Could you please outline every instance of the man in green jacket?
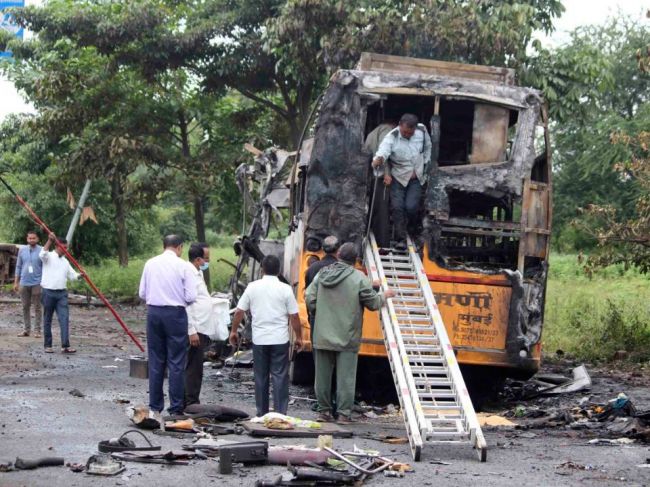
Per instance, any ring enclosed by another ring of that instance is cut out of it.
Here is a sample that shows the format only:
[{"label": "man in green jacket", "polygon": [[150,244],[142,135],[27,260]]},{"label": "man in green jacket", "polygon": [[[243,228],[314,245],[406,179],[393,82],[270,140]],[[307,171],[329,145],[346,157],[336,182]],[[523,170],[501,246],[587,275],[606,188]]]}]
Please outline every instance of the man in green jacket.
[{"label": "man in green jacket", "polygon": [[318,403],[319,421],[331,421],[333,412],[331,392],[333,371],[336,366],[337,381],[336,400],[338,413],[338,422],[344,424],[350,422],[354,400],[358,354],[361,340],[364,307],[375,311],[383,305],[386,299],[394,296],[392,289],[381,293],[376,293],[366,275],[354,268],[357,258],[357,253],[353,243],[345,243],[340,248],[338,254],[338,262],[322,269],[306,291],[306,304],[311,313],[315,313],[315,322],[313,340],[313,349],[315,361],[315,390]]}]

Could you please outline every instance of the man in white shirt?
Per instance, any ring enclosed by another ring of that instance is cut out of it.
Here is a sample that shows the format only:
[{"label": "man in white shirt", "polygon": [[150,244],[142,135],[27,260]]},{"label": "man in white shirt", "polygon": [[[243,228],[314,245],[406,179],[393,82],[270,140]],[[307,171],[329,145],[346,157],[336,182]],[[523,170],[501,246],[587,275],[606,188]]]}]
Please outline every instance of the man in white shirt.
[{"label": "man in white shirt", "polygon": [[200,404],[200,394],[202,385],[204,354],[210,343],[208,332],[212,311],[212,299],[208,291],[202,272],[207,269],[209,264],[209,248],[194,244],[190,248],[188,254],[189,265],[196,277],[197,293],[196,301],[187,307],[189,346],[185,371],[185,407],[194,404]]},{"label": "man in white shirt", "polygon": [[249,284],[238,302],[231,328],[230,343],[236,347],[238,340],[237,330],[247,311],[251,311],[252,323],[253,359],[257,416],[262,416],[269,412],[269,373],[273,384],[273,403],[275,413],[287,414],[289,395],[289,321],[295,335],[295,346],[302,348],[301,327],[297,303],[291,287],[279,281],[280,261],[276,256],[268,255],[262,261],[263,278]]},{"label": "man in white shirt", "polygon": [[53,353],[52,342],[52,320],[55,310],[60,325],[62,353],[73,353],[77,351],[69,346],[69,314],[68,303],[67,280],[77,280],[78,276],[64,256],[63,248],[67,249],[67,241],[63,239],[58,239],[59,244],[54,251],[48,251],[56,238],[55,234],[50,234],[49,239],[41,250],[39,256],[42,262],[41,295],[43,310],[44,347],[46,353]]}]

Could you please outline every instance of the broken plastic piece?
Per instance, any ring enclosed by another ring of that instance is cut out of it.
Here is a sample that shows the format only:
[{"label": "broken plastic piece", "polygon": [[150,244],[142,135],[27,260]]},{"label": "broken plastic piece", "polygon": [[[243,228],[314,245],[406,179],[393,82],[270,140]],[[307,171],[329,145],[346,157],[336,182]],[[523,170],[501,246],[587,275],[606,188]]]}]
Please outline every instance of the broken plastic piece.
[{"label": "broken plastic piece", "polygon": [[92,475],[111,476],[116,475],[124,471],[125,468],[121,462],[111,457],[111,455],[109,454],[102,453],[97,455],[92,455],[88,460],[86,464],[86,473]]}]

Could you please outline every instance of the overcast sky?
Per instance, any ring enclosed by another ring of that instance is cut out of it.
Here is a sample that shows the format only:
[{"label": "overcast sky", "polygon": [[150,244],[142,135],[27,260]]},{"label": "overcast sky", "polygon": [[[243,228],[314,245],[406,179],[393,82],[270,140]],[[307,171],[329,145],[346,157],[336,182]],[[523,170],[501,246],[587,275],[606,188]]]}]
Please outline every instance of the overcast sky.
[{"label": "overcast sky", "polygon": [[[560,45],[569,38],[566,33],[581,25],[598,24],[606,22],[607,18],[620,12],[630,15],[638,20],[642,20],[650,25],[650,21],[645,18],[645,13],[650,7],[650,0],[563,0],[566,10],[563,16],[555,22],[557,31],[548,38],[541,38],[545,45]],[[12,84],[5,79],[0,78],[0,122],[8,113],[28,111],[32,110],[15,90]],[[40,4],[42,0],[27,0],[25,4]]]}]

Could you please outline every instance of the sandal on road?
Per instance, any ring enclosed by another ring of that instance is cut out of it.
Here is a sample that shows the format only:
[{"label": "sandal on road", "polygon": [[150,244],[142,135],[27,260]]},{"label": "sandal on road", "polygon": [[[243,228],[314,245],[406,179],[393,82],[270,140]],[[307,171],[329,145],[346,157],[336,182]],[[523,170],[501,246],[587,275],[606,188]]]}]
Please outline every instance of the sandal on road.
[{"label": "sandal on road", "polygon": [[53,348],[49,347],[46,347],[44,350],[45,353],[54,353]]},{"label": "sandal on road", "polygon": [[35,339],[36,338],[40,338],[42,337],[41,333],[37,332],[33,335]]},{"label": "sandal on road", "polygon": [[67,354],[72,354],[76,353],[76,349],[68,347],[64,347],[66,348],[62,348],[62,353]]},{"label": "sandal on road", "polygon": [[29,337],[31,333],[27,332],[24,331],[20,333],[16,336],[19,337]]}]

